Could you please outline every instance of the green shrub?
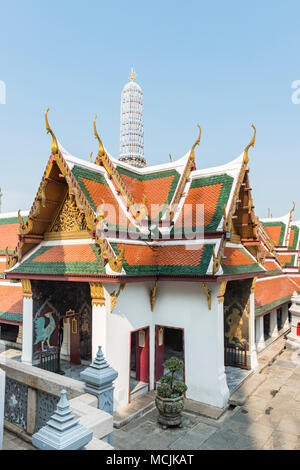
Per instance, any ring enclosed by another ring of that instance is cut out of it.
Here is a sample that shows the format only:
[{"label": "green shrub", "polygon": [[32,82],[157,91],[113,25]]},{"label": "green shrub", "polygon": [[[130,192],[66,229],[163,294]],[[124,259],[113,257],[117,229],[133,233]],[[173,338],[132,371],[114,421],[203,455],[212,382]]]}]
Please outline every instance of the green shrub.
[{"label": "green shrub", "polygon": [[175,357],[173,357],[168,360],[164,362],[163,367],[169,371],[169,373],[163,376],[160,380],[160,384],[157,388],[157,393],[160,397],[165,398],[170,398],[183,395],[187,391],[187,386],[181,381],[175,380],[175,373],[180,373],[183,369],[183,361],[182,361]]}]

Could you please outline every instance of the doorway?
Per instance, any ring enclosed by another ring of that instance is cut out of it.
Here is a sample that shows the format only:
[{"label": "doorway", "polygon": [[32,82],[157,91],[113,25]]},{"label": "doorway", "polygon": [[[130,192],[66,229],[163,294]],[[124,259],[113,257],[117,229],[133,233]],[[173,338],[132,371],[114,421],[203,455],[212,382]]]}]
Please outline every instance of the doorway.
[{"label": "doorway", "polygon": [[172,357],[175,357],[183,361],[183,370],[181,373],[177,374],[176,379],[185,382],[185,372],[184,349],[184,330],[179,328],[168,327],[157,325],[155,327],[155,385],[166,372],[163,365],[164,362]]},{"label": "doorway", "polygon": [[141,329],[130,332],[130,366],[129,389],[129,402],[141,395],[149,391],[149,368],[150,364],[149,349],[149,326]]}]

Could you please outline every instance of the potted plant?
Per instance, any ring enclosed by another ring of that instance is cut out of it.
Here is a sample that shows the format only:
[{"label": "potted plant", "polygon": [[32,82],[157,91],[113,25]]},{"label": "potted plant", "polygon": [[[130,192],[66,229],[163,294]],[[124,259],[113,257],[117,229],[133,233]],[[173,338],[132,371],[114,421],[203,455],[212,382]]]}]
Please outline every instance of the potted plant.
[{"label": "potted plant", "polygon": [[188,387],[181,381],[176,379],[175,375],[183,371],[183,363],[184,362],[175,357],[173,357],[165,361],[163,365],[169,372],[160,379],[160,383],[157,389],[157,393],[155,401],[159,414],[158,421],[165,427],[176,426],[180,426],[182,418],[181,414],[184,404],[184,394]]}]

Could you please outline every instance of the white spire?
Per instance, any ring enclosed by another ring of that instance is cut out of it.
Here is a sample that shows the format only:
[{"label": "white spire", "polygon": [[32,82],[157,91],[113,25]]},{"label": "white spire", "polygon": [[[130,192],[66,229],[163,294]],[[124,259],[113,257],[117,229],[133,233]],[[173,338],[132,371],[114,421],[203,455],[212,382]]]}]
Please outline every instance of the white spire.
[{"label": "white spire", "polygon": [[138,167],[142,167],[146,165],[146,161],[144,158],[144,132],[143,109],[143,93],[141,88],[135,81],[136,76],[132,67],[129,78],[130,80],[124,87],[122,91],[121,98],[120,127],[120,160],[131,164]]}]

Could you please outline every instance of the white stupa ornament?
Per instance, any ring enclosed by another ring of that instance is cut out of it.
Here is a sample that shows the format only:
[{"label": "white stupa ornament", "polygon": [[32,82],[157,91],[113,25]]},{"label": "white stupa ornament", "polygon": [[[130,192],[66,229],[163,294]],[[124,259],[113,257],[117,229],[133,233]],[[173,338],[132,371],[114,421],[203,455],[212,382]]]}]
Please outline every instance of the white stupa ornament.
[{"label": "white stupa ornament", "polygon": [[131,69],[130,80],[124,87],[122,91],[121,98],[120,127],[120,156],[119,160],[130,164],[137,167],[142,167],[146,166],[146,161],[144,157],[144,131],[143,108],[143,93],[141,88],[135,81],[135,73],[133,69]]}]

